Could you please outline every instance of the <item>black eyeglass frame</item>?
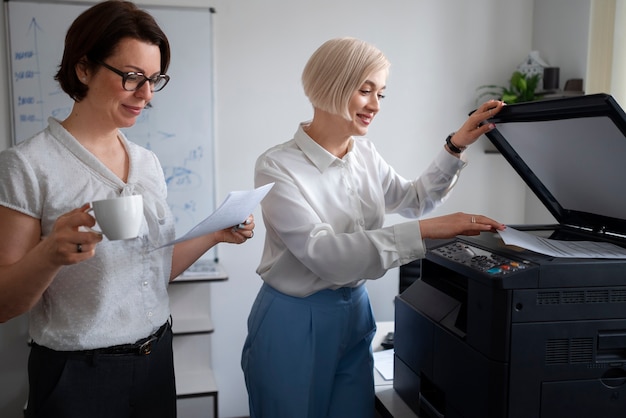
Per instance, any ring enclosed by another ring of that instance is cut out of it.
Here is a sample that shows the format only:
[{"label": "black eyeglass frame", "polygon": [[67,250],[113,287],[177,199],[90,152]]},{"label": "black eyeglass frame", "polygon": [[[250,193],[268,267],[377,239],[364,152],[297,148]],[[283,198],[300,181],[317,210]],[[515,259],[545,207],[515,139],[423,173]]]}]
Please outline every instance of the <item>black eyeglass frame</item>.
[{"label": "black eyeglass frame", "polygon": [[[151,88],[151,92],[157,92],[162,90],[168,83],[170,79],[169,75],[165,74],[159,74],[150,78],[144,74],[140,72],[124,72],[101,61],[97,62],[107,69],[117,74],[122,77],[122,86],[124,90],[129,91],[136,91],[140,89],[148,81]],[[126,87],[127,79],[132,76],[143,77],[143,80],[139,81],[137,85],[134,89],[130,89]],[[155,90],[153,85],[159,80],[165,80],[162,86]]]}]

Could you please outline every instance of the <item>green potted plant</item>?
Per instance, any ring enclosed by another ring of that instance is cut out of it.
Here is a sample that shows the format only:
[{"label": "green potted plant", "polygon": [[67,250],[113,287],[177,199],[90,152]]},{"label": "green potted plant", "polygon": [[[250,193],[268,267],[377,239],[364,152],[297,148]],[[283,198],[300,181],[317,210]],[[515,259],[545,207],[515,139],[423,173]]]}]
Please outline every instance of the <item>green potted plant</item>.
[{"label": "green potted plant", "polygon": [[493,85],[484,85],[479,87],[478,90],[483,92],[477,98],[478,103],[483,97],[488,96],[501,100],[508,104],[526,102],[540,99],[544,96],[536,93],[540,80],[540,74],[526,75],[516,70],[512,75],[508,87]]}]

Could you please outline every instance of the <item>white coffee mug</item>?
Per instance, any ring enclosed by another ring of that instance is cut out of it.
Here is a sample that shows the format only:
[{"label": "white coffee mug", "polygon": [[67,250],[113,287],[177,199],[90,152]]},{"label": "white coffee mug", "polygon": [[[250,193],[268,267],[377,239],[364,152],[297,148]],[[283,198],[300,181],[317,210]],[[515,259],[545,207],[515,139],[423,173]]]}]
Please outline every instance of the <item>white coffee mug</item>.
[{"label": "white coffee mug", "polygon": [[132,195],[100,200],[91,202],[91,207],[89,211],[93,210],[98,225],[102,231],[91,229],[97,232],[103,233],[109,240],[120,240],[136,238],[139,233],[143,218],[143,200],[142,195]]}]

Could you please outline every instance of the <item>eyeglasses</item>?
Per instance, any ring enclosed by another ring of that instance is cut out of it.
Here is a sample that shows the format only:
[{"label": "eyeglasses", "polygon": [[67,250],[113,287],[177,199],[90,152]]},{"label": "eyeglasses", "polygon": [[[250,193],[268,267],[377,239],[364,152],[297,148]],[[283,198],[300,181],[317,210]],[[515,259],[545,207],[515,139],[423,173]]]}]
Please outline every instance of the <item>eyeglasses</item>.
[{"label": "eyeglasses", "polygon": [[123,72],[105,63],[100,61],[99,64],[122,77],[122,85],[125,91],[135,91],[139,89],[147,82],[149,82],[151,92],[157,92],[161,90],[166,86],[170,79],[169,75],[159,74],[150,78],[145,76],[142,72]]}]

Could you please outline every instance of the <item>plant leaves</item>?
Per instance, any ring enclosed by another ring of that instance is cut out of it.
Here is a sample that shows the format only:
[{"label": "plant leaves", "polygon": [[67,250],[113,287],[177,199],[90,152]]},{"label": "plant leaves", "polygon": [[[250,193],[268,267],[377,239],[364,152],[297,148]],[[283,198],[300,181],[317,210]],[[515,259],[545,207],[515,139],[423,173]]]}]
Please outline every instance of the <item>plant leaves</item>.
[{"label": "plant leaves", "polygon": [[478,96],[477,101],[485,96],[489,96],[498,98],[508,104],[530,101],[536,100],[542,98],[541,94],[536,96],[535,92],[539,84],[540,78],[539,74],[528,76],[518,71],[514,71],[511,76],[508,87],[493,85],[482,85],[476,90],[485,90]]}]

